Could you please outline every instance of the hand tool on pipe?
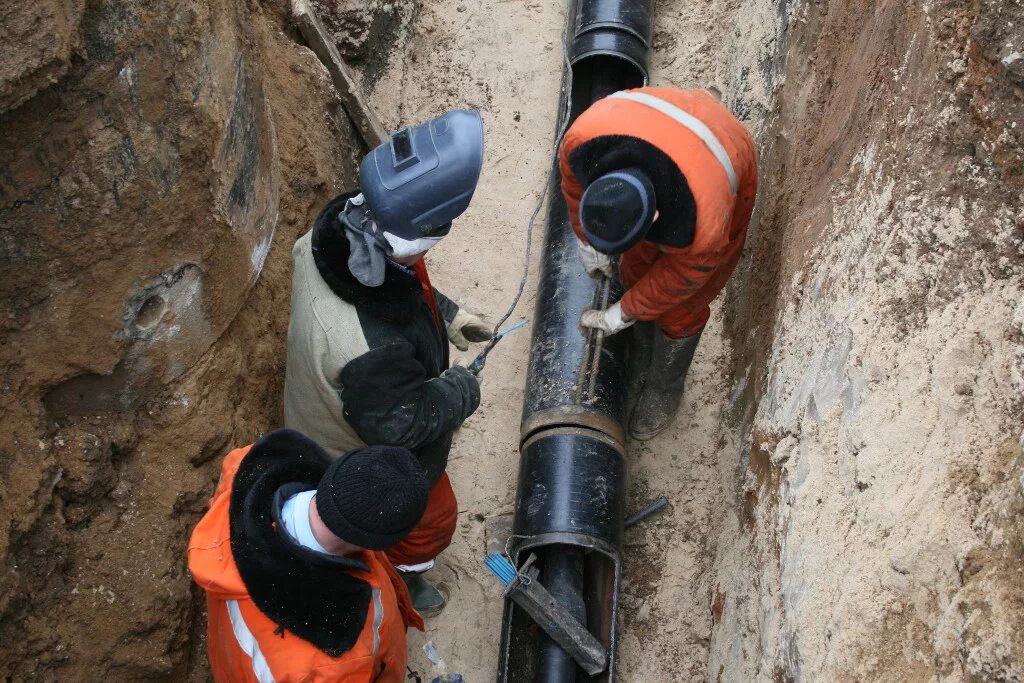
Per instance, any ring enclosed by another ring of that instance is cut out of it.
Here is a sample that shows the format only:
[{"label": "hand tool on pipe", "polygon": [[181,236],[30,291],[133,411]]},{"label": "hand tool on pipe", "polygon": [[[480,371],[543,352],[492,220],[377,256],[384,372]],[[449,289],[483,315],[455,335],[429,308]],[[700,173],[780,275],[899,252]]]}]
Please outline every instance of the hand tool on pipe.
[{"label": "hand tool on pipe", "polygon": [[502,553],[490,553],[485,560],[485,566],[506,586],[504,596],[511,599],[533,618],[534,622],[564,650],[568,653],[589,676],[594,676],[607,669],[608,651],[594,635],[539,583],[539,570],[533,566],[537,556],[531,553],[520,569],[516,570],[512,564]]}]

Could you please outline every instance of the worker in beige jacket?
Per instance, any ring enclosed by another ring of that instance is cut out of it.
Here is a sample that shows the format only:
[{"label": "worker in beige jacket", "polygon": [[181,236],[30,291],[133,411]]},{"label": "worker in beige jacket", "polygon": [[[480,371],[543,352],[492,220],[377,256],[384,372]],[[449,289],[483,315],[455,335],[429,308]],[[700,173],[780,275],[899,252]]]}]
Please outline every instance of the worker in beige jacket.
[{"label": "worker in beige jacket", "polygon": [[285,392],[285,424],[309,436],[335,456],[366,444],[408,447],[417,457],[432,488],[426,512],[417,528],[387,553],[406,577],[416,610],[428,616],[442,609],[445,597],[421,575],[452,539],[457,521],[457,503],[445,470],[454,432],[477,408],[481,399],[478,378],[462,366],[449,367],[449,341],[465,351],[469,342],[489,339],[490,329],[479,317],[461,309],[431,287],[423,254],[449,233],[451,222],[467,208],[482,167],[482,122],[477,111],[454,111],[419,126],[401,130],[365,158],[360,168],[361,191],[348,192],[332,200],[318,217],[312,231],[299,239],[293,250],[294,268]]}]

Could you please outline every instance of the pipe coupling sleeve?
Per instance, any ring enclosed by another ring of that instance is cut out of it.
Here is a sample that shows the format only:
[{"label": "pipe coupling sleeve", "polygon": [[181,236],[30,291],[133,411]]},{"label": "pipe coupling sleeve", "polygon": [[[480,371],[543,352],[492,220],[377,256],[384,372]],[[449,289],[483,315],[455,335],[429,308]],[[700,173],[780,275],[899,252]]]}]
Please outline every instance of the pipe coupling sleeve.
[{"label": "pipe coupling sleeve", "polygon": [[584,539],[592,539],[617,554],[621,547],[626,489],[626,465],[621,447],[608,437],[592,430],[579,428],[560,428],[541,433],[526,441],[522,448],[514,526],[514,533],[519,537],[560,536],[566,539],[578,538],[580,544],[590,544]]},{"label": "pipe coupling sleeve", "polygon": [[577,19],[570,54],[570,63],[575,65],[589,58],[602,55],[619,58],[633,65],[638,71],[638,79],[643,85],[648,82],[648,56],[652,35],[651,2],[632,0],[597,0],[582,4]]},{"label": "pipe coupling sleeve", "polygon": [[578,14],[574,34],[574,38],[593,31],[614,30],[632,34],[647,48],[651,46],[652,29],[651,3],[633,0],[595,0],[590,2],[583,3]]}]

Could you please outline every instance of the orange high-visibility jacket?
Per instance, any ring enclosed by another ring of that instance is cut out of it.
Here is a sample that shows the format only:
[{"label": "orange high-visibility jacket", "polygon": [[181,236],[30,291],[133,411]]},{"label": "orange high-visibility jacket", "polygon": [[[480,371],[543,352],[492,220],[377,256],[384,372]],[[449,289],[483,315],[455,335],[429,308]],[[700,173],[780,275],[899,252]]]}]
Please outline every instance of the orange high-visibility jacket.
[{"label": "orange high-visibility jacket", "polygon": [[[690,309],[703,309],[724,285],[740,256],[757,189],[757,164],[755,147],[749,132],[735,116],[706,91],[647,87],[618,93],[600,100],[579,116],[564,136],[559,157],[563,191],[573,229],[581,240],[586,241],[580,225],[579,206],[586,184],[604,172],[637,165],[649,174],[656,189],[659,217],[646,238],[623,255],[621,276],[628,289],[622,300],[622,311],[632,319],[653,320],[693,298],[700,301]],[[692,234],[658,239],[662,226],[681,219],[686,207],[674,197],[685,183],[695,204],[695,224]],[[666,186],[676,172],[683,174],[674,187]],[[654,156],[668,160],[659,166]]]},{"label": "orange high-visibility jacket", "polygon": [[[213,676],[218,683],[317,682],[360,683],[374,681],[393,683],[404,681],[407,670],[406,629],[410,624],[423,630],[422,620],[412,607],[406,588],[383,552],[365,551],[355,558],[366,564],[367,571],[355,569],[343,572],[369,584],[371,598],[364,612],[354,616],[364,622],[353,646],[334,657],[275,622],[256,605],[233,557],[229,516],[231,493],[240,466],[253,446],[232,450],[224,461],[220,481],[207,512],[193,532],[188,549],[188,564],[194,579],[207,593],[209,658]],[[318,585],[289,586],[277,584],[272,591],[306,591],[315,601]],[[343,608],[337,615],[338,622],[351,617]],[[256,447],[271,437],[289,430],[278,430],[257,443]]]}]

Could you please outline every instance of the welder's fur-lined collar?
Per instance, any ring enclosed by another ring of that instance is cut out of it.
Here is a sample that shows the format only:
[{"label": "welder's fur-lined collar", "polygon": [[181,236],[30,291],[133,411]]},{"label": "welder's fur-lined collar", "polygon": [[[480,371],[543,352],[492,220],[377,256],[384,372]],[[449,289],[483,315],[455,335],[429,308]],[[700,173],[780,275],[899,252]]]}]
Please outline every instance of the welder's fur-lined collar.
[{"label": "welder's fur-lined collar", "polygon": [[335,294],[347,302],[377,318],[391,323],[405,323],[412,319],[423,302],[421,284],[413,271],[391,261],[387,261],[384,282],[380,287],[368,287],[360,283],[347,267],[350,249],[344,230],[337,216],[344,207],[346,201],[358,193],[350,192],[337,196],[322,210],[315,223],[312,238],[312,254],[320,275]]},{"label": "welder's fur-lined collar", "polygon": [[632,167],[641,168],[654,185],[659,216],[643,239],[659,244],[681,248],[693,244],[696,224],[696,204],[685,177],[678,167],[666,153],[646,141],[631,136],[609,135],[594,138],[580,145],[569,155],[569,163],[576,180],[585,188],[594,180],[606,173]]},{"label": "welder's fur-lined collar", "polygon": [[367,565],[357,560],[320,553],[301,546],[291,539],[280,520],[278,491],[284,487],[306,490],[316,487],[331,461],[328,454],[313,441],[295,431],[282,429],[272,432],[256,443],[241,461],[232,486],[229,515],[231,549],[239,573],[254,604],[280,627],[309,642],[332,657],[336,657],[353,648],[365,624],[372,590],[368,583],[350,574],[351,570],[367,571]]}]

